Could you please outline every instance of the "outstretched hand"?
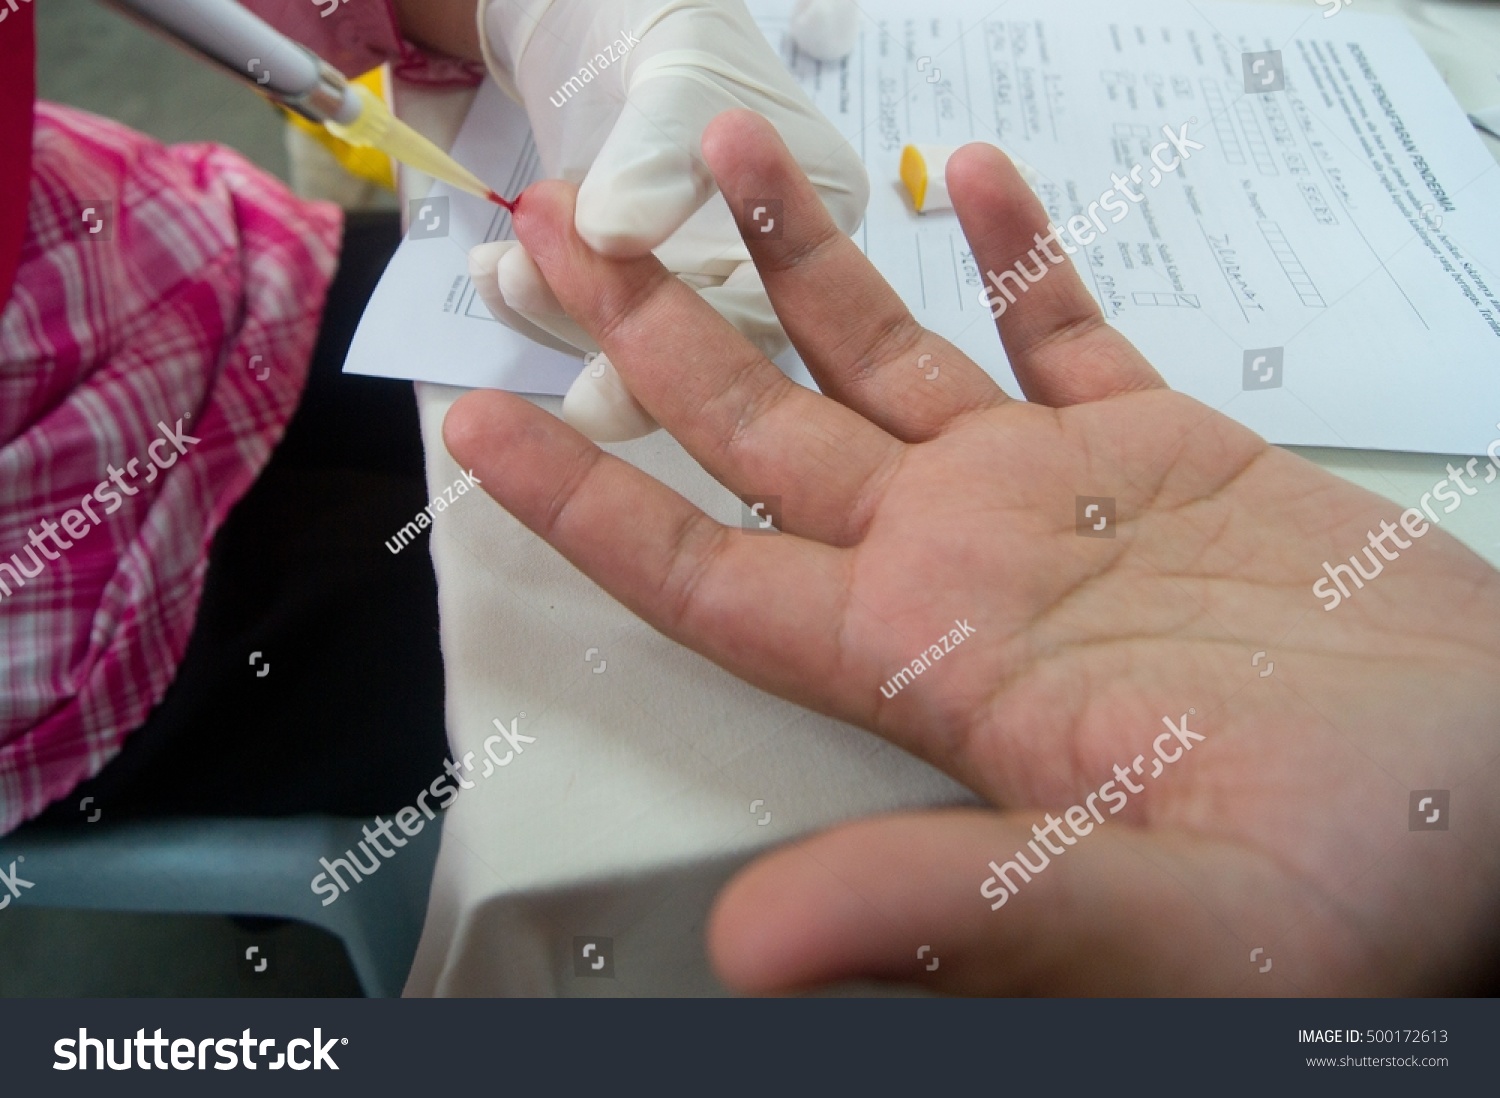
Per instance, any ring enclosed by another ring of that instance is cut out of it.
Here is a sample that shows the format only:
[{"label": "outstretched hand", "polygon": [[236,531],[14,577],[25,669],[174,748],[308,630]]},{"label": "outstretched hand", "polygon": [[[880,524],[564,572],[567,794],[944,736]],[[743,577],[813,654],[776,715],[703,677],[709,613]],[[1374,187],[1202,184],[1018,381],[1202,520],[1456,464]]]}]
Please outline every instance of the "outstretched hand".
[{"label": "outstretched hand", "polygon": [[[1325,562],[1346,560],[1401,509],[1323,471],[1164,385],[1149,363],[1105,322],[1071,265],[1054,267],[1003,313],[999,335],[1029,402],[1011,401],[978,365],[920,325],[832,220],[770,126],[750,113],[721,115],[704,135],[703,152],[733,211],[753,195],[783,200],[784,234],[744,233],[772,303],[826,396],[798,387],[654,258],[608,259],[592,251],[574,231],[575,187],[545,182],[526,192],[516,231],[563,306],[599,342],[641,404],[723,483],[742,496],[780,495],[779,538],[727,528],[522,398],[488,391],[464,396],[445,423],[449,448],[503,506],[654,627],[766,690],[876,732],[967,783],[995,810],[948,810],[856,821],[763,856],[726,887],[710,925],[710,949],[722,978],[745,991],[793,990],[853,976],[922,981],[942,990],[979,993],[1406,994],[1461,990],[1489,974],[1500,906],[1500,583],[1492,568],[1435,528],[1332,612],[1312,590]],[[971,145],[949,163],[949,190],[980,269],[1004,271],[1029,251],[1048,218],[1001,152]],[[1450,831],[1409,830],[1410,790],[1452,789]],[[1081,536],[1079,496],[1114,500],[1113,537]],[[943,961],[934,972],[914,959],[924,943]]]}]

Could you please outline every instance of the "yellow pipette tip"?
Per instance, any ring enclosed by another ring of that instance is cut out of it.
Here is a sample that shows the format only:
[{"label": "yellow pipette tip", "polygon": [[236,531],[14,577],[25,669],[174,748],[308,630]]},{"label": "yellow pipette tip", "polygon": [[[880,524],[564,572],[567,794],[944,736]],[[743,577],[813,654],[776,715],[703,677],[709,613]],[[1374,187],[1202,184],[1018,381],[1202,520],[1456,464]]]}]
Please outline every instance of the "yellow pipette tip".
[{"label": "yellow pipette tip", "polygon": [[353,89],[361,103],[360,115],[351,123],[328,122],[327,127],[333,134],[351,145],[375,148],[408,166],[474,195],[490,200],[509,209],[512,205],[492,190],[445,152],[410,126],[396,118],[386,103],[370,89],[362,85],[354,85]]}]

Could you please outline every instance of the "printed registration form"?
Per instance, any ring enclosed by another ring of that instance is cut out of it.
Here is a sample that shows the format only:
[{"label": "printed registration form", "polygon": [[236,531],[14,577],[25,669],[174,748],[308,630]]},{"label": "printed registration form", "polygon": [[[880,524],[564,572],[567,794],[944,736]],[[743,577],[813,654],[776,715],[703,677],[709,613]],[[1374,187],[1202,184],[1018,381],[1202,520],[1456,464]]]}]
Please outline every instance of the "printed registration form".
[{"label": "printed registration form", "polygon": [[[954,341],[1018,396],[981,295],[986,282],[951,213],[916,214],[898,176],[904,145],[994,142],[1032,165],[1053,224],[1088,218],[1093,240],[1072,257],[1112,323],[1134,341],[1171,384],[1282,444],[1481,454],[1500,429],[1500,172],[1431,64],[1398,21],[1342,9],[1177,2],[948,2],[935,14],[914,15],[907,0],[861,0],[867,17],[858,50],[841,65],[820,64],[795,53],[784,32],[784,2],[750,3],[819,107],[861,154],[872,178],[872,204],[856,240],[925,325]],[[345,368],[352,372],[553,394],[564,393],[581,368],[579,360],[537,347],[492,321],[467,278],[466,248],[509,233],[508,215],[468,196],[438,190],[452,205],[447,236],[406,240],[372,301]],[[489,84],[477,99],[454,154],[497,186],[525,185],[538,171],[524,113]],[[793,355],[787,369],[807,380]]]}]

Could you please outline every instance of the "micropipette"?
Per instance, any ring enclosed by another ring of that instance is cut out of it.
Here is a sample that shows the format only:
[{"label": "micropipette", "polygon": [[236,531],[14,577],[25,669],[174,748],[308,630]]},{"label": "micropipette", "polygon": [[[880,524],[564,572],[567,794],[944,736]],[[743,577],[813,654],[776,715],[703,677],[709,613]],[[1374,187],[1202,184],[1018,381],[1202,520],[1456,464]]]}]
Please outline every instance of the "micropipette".
[{"label": "micropipette", "polygon": [[348,82],[339,72],[308,49],[284,35],[232,0],[106,0],[198,55],[222,67],[265,96],[317,124],[326,126],[335,136],[352,145],[375,148],[397,160],[462,190],[514,211],[514,202],[503,198],[428,139],[395,117],[388,106],[368,89]]}]

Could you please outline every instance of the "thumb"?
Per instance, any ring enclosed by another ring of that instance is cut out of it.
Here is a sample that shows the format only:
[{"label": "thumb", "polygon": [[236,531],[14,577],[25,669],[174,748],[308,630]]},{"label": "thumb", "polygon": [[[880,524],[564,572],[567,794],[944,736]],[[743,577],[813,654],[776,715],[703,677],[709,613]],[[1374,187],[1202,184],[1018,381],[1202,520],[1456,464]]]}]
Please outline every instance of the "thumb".
[{"label": "thumb", "polygon": [[[1178,834],[1149,833],[1119,822],[1074,839],[1071,846],[1052,840],[1064,853],[1052,855],[1040,841],[1031,849],[1036,811],[998,813],[967,809],[869,819],[841,827],[761,858],[729,883],[715,905],[708,930],[710,955],[722,980],[738,990],[755,993],[796,991],[831,982],[870,979],[920,983],[943,992],[986,995],[1171,994],[1300,994],[1303,990],[1286,979],[1278,965],[1262,975],[1246,961],[1255,934],[1239,913],[1278,907],[1276,886],[1267,863],[1237,847]],[[1019,850],[1035,871],[1012,869]],[[1010,892],[994,873],[998,866],[1017,890]]]},{"label": "thumb", "polygon": [[700,152],[703,131],[716,115],[739,104],[728,91],[700,75],[697,51],[673,50],[648,59],[632,75],[627,101],[579,189],[575,219],[578,234],[595,250],[612,257],[642,256],[661,245],[716,192],[716,184]]}]

